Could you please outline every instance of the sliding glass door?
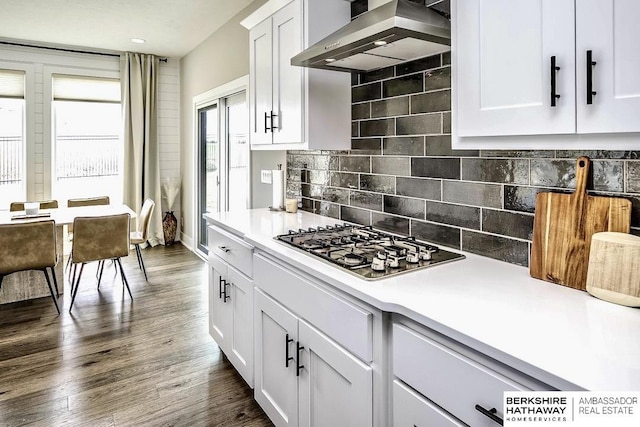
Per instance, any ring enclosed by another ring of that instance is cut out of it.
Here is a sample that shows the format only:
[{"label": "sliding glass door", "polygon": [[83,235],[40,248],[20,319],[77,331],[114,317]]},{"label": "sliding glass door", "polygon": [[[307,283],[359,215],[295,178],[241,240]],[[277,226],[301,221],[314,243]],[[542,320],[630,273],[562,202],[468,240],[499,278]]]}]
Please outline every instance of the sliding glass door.
[{"label": "sliding glass door", "polygon": [[201,215],[205,213],[237,210],[249,207],[249,147],[247,134],[248,128],[248,115],[246,101],[246,95],[244,91],[227,96],[218,98],[197,109],[198,125],[198,220],[197,235],[198,249],[207,254],[207,243],[206,222]]}]

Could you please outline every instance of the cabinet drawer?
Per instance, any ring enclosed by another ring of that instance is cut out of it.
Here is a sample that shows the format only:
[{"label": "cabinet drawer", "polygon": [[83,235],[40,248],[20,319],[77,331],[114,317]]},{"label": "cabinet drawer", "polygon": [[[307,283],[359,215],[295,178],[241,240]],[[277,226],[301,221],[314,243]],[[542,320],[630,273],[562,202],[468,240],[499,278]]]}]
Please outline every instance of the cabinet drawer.
[{"label": "cabinet drawer", "polygon": [[462,424],[417,393],[395,379],[393,382],[393,427],[464,427]]},{"label": "cabinet drawer", "polygon": [[208,226],[208,247],[210,253],[216,255],[221,259],[231,265],[250,278],[253,276],[253,270],[252,259],[253,247],[235,236],[214,226]]},{"label": "cabinet drawer", "polygon": [[254,258],[255,278],[255,285],[263,290],[296,314],[326,334],[345,348],[365,362],[370,362],[372,358],[372,327],[373,317],[372,313],[368,312],[329,292],[322,287],[290,271],[285,267],[257,254]]},{"label": "cabinet drawer", "polygon": [[488,410],[494,408],[498,409],[497,415],[502,418],[503,391],[527,390],[527,388],[448,348],[402,325],[393,324],[393,371],[394,375],[463,422],[471,426],[496,427],[498,424],[476,410],[474,406],[479,405]]}]

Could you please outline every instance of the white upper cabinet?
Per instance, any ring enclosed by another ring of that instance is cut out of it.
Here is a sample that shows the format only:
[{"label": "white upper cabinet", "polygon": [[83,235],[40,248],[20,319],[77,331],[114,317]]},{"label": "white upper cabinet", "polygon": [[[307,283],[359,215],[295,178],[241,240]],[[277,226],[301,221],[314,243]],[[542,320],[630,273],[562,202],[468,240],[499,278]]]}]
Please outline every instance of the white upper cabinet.
[{"label": "white upper cabinet", "polygon": [[[573,0],[531,0],[524,2],[515,2],[511,0],[474,0],[458,3],[456,19],[456,57],[458,105],[458,136],[510,135],[550,133],[575,133],[575,85]],[[552,105],[551,91],[555,84],[555,93],[561,96]],[[551,70],[552,59],[560,69]]]},{"label": "white upper cabinet", "polygon": [[[610,148],[623,146],[634,139],[621,133],[640,132],[640,60],[637,42],[640,38],[640,2],[632,0],[530,0],[523,2],[504,0],[453,0],[452,5],[452,38],[453,94],[452,111],[454,144],[459,147],[468,142],[479,141],[478,147],[499,148],[505,142],[520,148]],[[508,136],[522,136],[518,138],[502,138]]]},{"label": "white upper cabinet", "polygon": [[315,43],[350,21],[350,3],[343,0],[270,0],[243,21],[242,25],[249,29],[250,49],[250,140],[252,149],[350,149],[351,128],[350,91],[351,78],[349,73],[315,70],[292,66],[290,62],[291,58],[307,47]]},{"label": "white upper cabinet", "polygon": [[[581,0],[576,2],[576,15],[577,101],[577,133],[640,132],[640,2],[636,0]],[[588,97],[589,88],[596,93]],[[589,51],[591,55],[591,64],[587,58]]]}]

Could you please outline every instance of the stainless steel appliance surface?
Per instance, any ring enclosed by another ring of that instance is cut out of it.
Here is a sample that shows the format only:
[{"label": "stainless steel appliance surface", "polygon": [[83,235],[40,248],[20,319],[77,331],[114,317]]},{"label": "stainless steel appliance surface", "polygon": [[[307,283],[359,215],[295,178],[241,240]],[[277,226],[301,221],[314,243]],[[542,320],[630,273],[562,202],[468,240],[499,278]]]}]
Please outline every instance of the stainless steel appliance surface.
[{"label": "stainless steel appliance surface", "polygon": [[465,256],[451,251],[441,249],[436,246],[416,240],[414,237],[403,237],[394,235],[375,229],[370,226],[363,226],[344,224],[331,226],[294,230],[287,234],[275,236],[276,239],[320,258],[344,269],[366,280],[374,280],[405,273],[465,258]]}]

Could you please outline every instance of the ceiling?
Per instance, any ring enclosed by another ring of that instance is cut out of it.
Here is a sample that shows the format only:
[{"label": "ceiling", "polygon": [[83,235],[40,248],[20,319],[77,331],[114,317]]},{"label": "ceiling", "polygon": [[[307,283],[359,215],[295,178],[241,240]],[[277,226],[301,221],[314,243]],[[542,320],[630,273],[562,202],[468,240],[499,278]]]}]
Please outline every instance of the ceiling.
[{"label": "ceiling", "polygon": [[[0,38],[49,44],[94,48],[104,50],[140,52],[175,58],[184,56],[235,15],[254,0],[2,0],[2,10],[0,17]],[[134,44],[130,38],[141,38],[147,41],[143,44]]]}]

